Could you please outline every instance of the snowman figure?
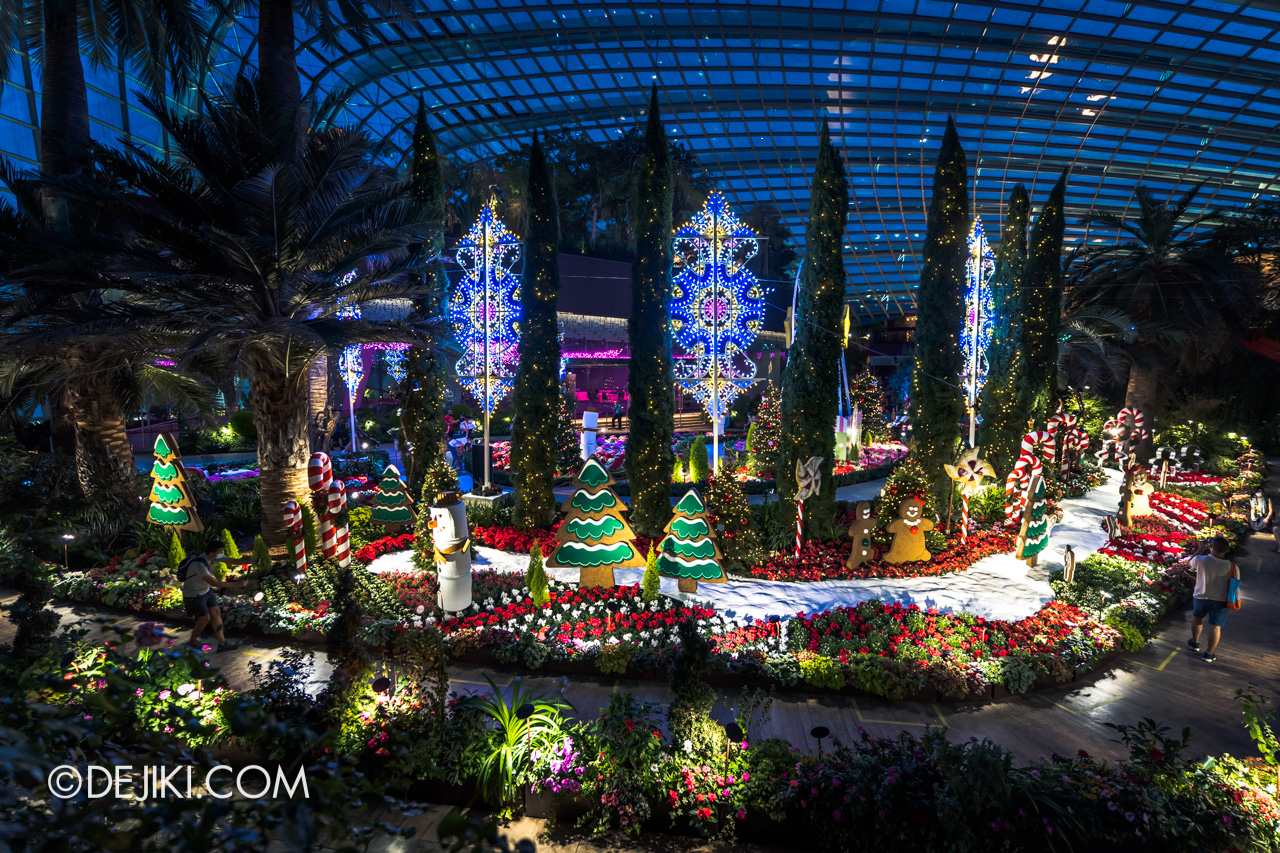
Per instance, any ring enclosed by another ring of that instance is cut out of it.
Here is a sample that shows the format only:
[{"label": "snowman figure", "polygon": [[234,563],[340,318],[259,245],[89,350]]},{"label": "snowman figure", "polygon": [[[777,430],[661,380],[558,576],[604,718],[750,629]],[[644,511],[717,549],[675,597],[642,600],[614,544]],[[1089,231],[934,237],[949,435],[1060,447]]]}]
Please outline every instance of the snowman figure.
[{"label": "snowman figure", "polygon": [[892,564],[929,560],[931,555],[927,548],[924,534],[935,527],[934,521],[923,517],[923,504],[913,497],[902,502],[899,509],[899,518],[889,524],[885,530],[894,535],[891,549],[883,558],[885,562]]},{"label": "snowman figure", "polygon": [[460,612],[472,604],[471,552],[469,545],[469,530],[465,506],[458,497],[457,493],[452,491],[439,494],[436,502],[430,508],[429,526],[431,530],[435,565],[439,583],[438,604],[446,612]]},{"label": "snowman figure", "polygon": [[599,413],[588,410],[583,413],[582,420],[582,432],[580,438],[580,455],[584,461],[588,459],[597,451],[597,433]]},{"label": "snowman figure", "polygon": [[855,512],[854,518],[848,530],[849,534],[853,541],[850,554],[846,561],[846,568],[853,570],[874,559],[874,549],[872,545],[872,535],[876,526],[876,518],[873,512],[871,503],[867,501],[858,502]]}]

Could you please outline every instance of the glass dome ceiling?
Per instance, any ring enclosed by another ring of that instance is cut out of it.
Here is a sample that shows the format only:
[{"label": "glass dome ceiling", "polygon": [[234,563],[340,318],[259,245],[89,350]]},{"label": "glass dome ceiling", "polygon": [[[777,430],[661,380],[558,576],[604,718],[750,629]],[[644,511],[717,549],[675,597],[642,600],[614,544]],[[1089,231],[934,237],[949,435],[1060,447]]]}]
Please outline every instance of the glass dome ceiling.
[{"label": "glass dome ceiling", "polygon": [[[1089,209],[1124,210],[1139,182],[1167,195],[1203,181],[1202,202],[1219,207],[1240,207],[1280,189],[1280,2],[1054,0],[950,3],[925,0],[745,0],[592,3],[570,0],[409,0],[413,15],[377,22],[365,46],[345,34],[343,50],[332,50],[305,36],[298,52],[304,93],[349,93],[344,116],[408,148],[406,127],[423,95],[444,149],[479,158],[516,146],[535,130],[566,130],[602,140],[644,120],[649,84],[657,82],[668,132],[691,149],[732,203],[745,209],[762,200],[777,204],[801,244],[820,123],[828,120],[847,163],[853,194],[846,244],[847,295],[856,315],[871,321],[912,313],[933,163],[948,114],[954,116],[968,155],[973,206],[992,238],[998,238],[1004,199],[1015,182],[1027,183],[1037,211],[1059,173],[1069,167],[1067,247],[1106,237],[1078,223]],[[162,148],[158,130],[137,108],[131,77],[112,69],[90,70],[90,106],[95,136],[106,141],[122,134]],[[0,103],[0,150],[20,161],[34,163],[40,71],[21,55]],[[253,63],[255,22],[248,18],[220,35],[209,83],[220,86]]]}]

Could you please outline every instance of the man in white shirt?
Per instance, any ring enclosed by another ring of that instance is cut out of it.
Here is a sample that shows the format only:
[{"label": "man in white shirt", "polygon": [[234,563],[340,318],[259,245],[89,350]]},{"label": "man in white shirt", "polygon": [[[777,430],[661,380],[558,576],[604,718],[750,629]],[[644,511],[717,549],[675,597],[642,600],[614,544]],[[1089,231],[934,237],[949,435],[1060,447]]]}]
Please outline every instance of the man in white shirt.
[{"label": "man in white shirt", "polygon": [[1196,573],[1196,580],[1193,601],[1193,613],[1192,636],[1187,645],[1194,651],[1200,651],[1200,639],[1202,628],[1208,622],[1207,646],[1202,656],[1203,661],[1212,662],[1216,660],[1215,651],[1229,612],[1228,599],[1231,578],[1240,578],[1238,567],[1227,558],[1229,544],[1224,537],[1215,536],[1210,544],[1210,554],[1192,558],[1189,563]]},{"label": "man in white shirt", "polygon": [[201,648],[199,637],[211,622],[219,644],[216,651],[221,652],[233,650],[241,644],[237,641],[228,643],[223,630],[220,612],[213,588],[236,588],[245,586],[245,581],[231,582],[219,580],[214,576],[211,566],[218,558],[221,544],[215,539],[211,539],[204,552],[189,558],[179,566],[178,577],[182,584],[184,610],[196,619],[188,646],[197,650]]}]

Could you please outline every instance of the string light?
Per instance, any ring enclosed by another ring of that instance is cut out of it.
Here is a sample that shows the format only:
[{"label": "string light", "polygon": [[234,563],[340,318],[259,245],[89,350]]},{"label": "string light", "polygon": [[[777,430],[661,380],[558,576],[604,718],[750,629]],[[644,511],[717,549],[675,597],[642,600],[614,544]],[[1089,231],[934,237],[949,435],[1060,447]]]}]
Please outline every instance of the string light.
[{"label": "string light", "polygon": [[449,313],[456,339],[464,353],[455,365],[460,382],[480,404],[482,411],[491,415],[498,404],[512,389],[519,336],[519,277],[512,272],[522,255],[518,240],[496,216],[496,201],[490,200],[457,248],[456,261],[464,272],[450,300]]},{"label": "string light", "polygon": [[722,194],[713,191],[700,211],[675,232],[674,256],[686,259],[674,279],[670,306],[672,330],[677,344],[693,357],[682,361],[676,384],[690,392],[707,411],[714,424],[720,421],[738,395],[754,382],[757,365],[744,355],[761,330],[764,314],[764,295],[756,276],[745,266],[760,250],[756,235],[730,209]]},{"label": "string light", "polygon": [[969,443],[972,448],[976,442],[976,421],[979,396],[986,381],[989,370],[987,355],[994,325],[994,303],[990,282],[995,270],[995,257],[986,238],[980,218],[974,217],[968,240],[968,257],[966,261],[965,318],[960,340],[960,347],[965,359],[961,378],[966,394],[966,406],[970,419],[970,432]]}]

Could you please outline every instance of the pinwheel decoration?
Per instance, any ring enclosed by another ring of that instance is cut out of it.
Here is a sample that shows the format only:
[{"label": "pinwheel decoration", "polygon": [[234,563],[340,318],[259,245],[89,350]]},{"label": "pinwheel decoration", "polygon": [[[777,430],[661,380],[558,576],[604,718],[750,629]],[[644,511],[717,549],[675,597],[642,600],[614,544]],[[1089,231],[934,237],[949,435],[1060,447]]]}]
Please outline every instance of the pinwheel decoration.
[{"label": "pinwheel decoration", "polygon": [[803,509],[804,501],[817,493],[820,487],[822,457],[811,457],[805,462],[796,461],[796,476],[798,488],[797,495],[796,554],[799,559],[802,543]]},{"label": "pinwheel decoration", "polygon": [[944,469],[950,478],[957,483],[961,494],[962,508],[962,524],[960,530],[961,545],[967,544],[967,532],[969,521],[969,497],[979,491],[985,478],[995,476],[995,470],[988,462],[978,457],[978,448],[974,447],[967,451],[960,459],[956,465],[944,464]]}]

